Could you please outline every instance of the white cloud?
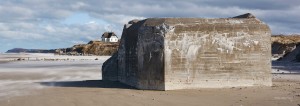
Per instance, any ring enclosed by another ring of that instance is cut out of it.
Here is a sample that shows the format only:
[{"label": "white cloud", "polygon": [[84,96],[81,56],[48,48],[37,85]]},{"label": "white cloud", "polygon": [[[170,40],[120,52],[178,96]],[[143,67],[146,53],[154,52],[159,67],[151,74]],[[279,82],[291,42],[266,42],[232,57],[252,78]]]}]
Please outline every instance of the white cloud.
[{"label": "white cloud", "polygon": [[4,25],[6,24],[0,23],[0,31],[5,31],[10,29],[6,26]]},{"label": "white cloud", "polygon": [[44,28],[49,32],[56,32],[56,30],[51,26],[49,25]]},{"label": "white cloud", "polygon": [[20,40],[29,40],[34,39],[39,40],[44,38],[44,36],[36,33],[25,32],[17,31],[0,31],[0,37],[7,38],[5,39]]},{"label": "white cloud", "polygon": [[86,42],[84,41],[71,41],[71,43],[76,44],[86,44]]},{"label": "white cloud", "polygon": [[71,8],[77,10],[78,10],[88,5],[84,4],[86,3],[80,2],[76,2],[76,3],[71,5]]}]

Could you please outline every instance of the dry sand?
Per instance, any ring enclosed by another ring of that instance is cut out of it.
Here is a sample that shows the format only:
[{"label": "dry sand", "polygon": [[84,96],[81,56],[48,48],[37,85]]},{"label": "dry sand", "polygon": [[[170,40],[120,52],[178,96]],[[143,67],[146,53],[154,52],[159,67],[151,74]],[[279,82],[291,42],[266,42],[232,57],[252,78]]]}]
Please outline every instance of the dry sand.
[{"label": "dry sand", "polygon": [[[284,64],[284,63],[273,62],[273,70],[274,74],[273,85],[272,87],[241,87],[221,89],[208,89],[186,90],[162,91],[140,90],[115,82],[100,81],[101,75],[100,70],[101,65],[107,57],[97,57],[100,60],[92,60],[96,57],[86,57],[91,59],[82,60],[83,57],[77,57],[77,59],[73,56],[74,60],[64,61],[8,61],[0,62],[0,106],[145,106],[213,106],[300,106],[300,77],[298,65],[295,63]],[[5,56],[6,61],[9,56]]]}]

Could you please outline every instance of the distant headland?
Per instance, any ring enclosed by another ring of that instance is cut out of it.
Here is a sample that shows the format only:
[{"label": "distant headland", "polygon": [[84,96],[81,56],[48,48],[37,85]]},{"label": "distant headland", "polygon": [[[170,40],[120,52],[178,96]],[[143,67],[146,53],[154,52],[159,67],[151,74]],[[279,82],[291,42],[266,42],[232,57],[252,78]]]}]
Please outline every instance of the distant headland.
[{"label": "distant headland", "polygon": [[14,48],[7,51],[6,53],[53,53],[59,55],[75,55],[79,56],[80,55],[84,56],[91,55],[111,55],[115,52],[116,52],[119,46],[119,40],[117,36],[114,32],[104,32],[102,35],[101,40],[94,40],[90,41],[86,44],[77,44],[71,47],[66,48],[50,49],[34,49],[18,48]]}]

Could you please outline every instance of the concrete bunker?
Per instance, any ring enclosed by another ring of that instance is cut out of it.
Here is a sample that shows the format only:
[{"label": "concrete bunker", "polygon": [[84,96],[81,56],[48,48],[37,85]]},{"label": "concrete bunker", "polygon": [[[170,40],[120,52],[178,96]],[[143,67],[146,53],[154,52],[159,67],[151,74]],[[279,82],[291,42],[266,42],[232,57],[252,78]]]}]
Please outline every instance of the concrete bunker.
[{"label": "concrete bunker", "polygon": [[271,65],[271,32],[268,26],[251,14],[247,13],[236,17],[230,18],[207,19],[203,18],[150,18],[143,20],[134,20],[125,25],[123,31],[118,52],[114,54],[111,58],[104,63],[102,67],[102,80],[118,81],[135,87],[139,89],[165,90],[182,89],[211,88],[236,87],[241,86],[272,86]]}]

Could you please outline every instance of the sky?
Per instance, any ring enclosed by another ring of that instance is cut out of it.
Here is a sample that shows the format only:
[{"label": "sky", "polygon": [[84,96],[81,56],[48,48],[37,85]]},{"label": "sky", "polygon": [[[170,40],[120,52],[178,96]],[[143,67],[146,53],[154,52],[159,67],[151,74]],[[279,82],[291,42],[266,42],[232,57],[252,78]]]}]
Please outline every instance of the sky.
[{"label": "sky", "polygon": [[99,39],[104,31],[114,31],[120,38],[123,27],[128,21],[135,19],[140,19],[160,17],[187,17],[210,18],[224,18],[231,17],[247,13],[251,13],[269,25],[273,34],[300,34],[300,0],[0,0],[0,52],[5,52],[9,49],[16,48],[39,49],[50,49],[70,47],[75,44],[79,44],[86,43],[91,40]]}]

